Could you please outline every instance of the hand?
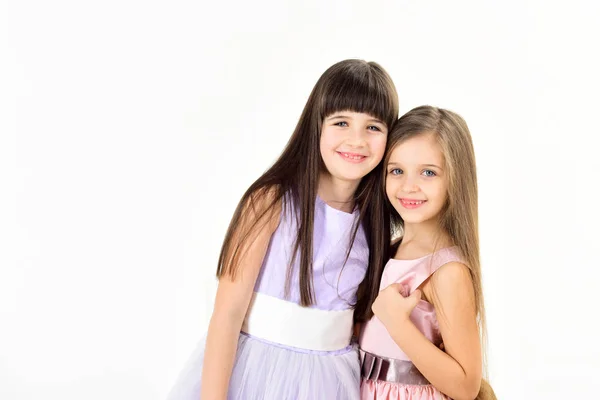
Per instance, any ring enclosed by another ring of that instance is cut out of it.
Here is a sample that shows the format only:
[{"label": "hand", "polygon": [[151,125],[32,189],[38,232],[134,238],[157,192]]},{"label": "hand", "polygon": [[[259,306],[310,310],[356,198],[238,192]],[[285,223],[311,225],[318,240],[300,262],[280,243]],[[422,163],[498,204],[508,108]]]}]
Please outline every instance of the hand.
[{"label": "hand", "polygon": [[407,293],[402,284],[395,283],[387,287],[381,291],[372,306],[373,312],[382,322],[387,328],[394,324],[402,324],[408,321],[412,311],[421,299],[421,291],[417,289],[409,296],[405,297],[402,295]]}]

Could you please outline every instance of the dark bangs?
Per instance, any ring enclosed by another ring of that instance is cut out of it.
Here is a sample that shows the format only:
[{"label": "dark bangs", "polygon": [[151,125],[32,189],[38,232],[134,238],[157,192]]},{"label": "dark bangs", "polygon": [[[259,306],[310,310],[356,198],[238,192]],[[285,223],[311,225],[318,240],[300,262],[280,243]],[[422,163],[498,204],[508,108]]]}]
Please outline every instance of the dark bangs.
[{"label": "dark bangs", "polygon": [[319,107],[321,121],[333,113],[346,110],[356,112],[365,113],[379,119],[386,124],[389,130],[397,118],[399,110],[397,93],[393,84],[389,77],[377,63],[361,61],[348,65],[330,76],[324,87],[320,101]]}]

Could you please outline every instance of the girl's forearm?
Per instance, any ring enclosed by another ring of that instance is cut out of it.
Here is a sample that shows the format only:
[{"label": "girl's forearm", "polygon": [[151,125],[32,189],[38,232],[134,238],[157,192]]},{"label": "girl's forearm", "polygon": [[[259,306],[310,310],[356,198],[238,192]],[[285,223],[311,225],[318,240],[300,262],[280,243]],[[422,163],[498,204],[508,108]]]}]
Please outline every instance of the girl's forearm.
[{"label": "girl's forearm", "polygon": [[228,392],[229,382],[233,367],[236,353],[240,330],[239,324],[225,318],[213,314],[209,327],[207,337],[204,358],[202,373],[201,400],[226,400]]},{"label": "girl's forearm", "polygon": [[464,370],[458,362],[448,354],[438,348],[423,335],[410,320],[403,323],[399,323],[395,326],[387,328],[393,339],[428,381],[439,390],[450,397],[456,400],[468,399],[471,400],[477,395],[478,387],[480,381],[472,379],[466,375]]}]

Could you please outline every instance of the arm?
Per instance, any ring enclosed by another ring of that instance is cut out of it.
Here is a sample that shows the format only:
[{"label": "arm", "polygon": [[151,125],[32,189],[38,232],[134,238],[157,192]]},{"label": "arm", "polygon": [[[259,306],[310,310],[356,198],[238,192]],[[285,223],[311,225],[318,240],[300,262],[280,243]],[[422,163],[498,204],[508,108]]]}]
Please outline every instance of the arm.
[{"label": "arm", "polygon": [[[202,388],[201,399],[206,400],[223,400],[227,398],[229,382],[234,363],[239,334],[253,291],[270,239],[279,222],[279,205],[265,215],[265,221],[257,224],[258,230],[240,248],[243,255],[240,261],[239,269],[235,278],[228,274],[224,274],[219,280],[215,303],[208,330],[202,375]],[[256,221],[256,214],[247,209],[239,228],[234,236],[233,241],[241,236],[245,226]],[[257,200],[257,212],[260,212],[261,204],[270,204],[270,200]]]},{"label": "arm", "polygon": [[437,389],[456,400],[466,399],[471,400],[477,396],[481,384],[482,366],[479,333],[476,317],[473,286],[468,268],[460,263],[449,263],[439,269],[423,287],[423,291],[428,299],[432,299],[437,312],[439,325],[445,348],[445,352],[436,347],[418,330],[409,318],[410,313],[420,299],[420,294],[418,290],[408,297],[404,299],[393,285],[385,290],[392,290],[387,294],[390,299],[397,294],[401,299],[393,298],[398,307],[388,307],[403,310],[402,317],[398,319],[398,313],[380,312],[383,316],[382,321],[394,340],[420,371]]}]

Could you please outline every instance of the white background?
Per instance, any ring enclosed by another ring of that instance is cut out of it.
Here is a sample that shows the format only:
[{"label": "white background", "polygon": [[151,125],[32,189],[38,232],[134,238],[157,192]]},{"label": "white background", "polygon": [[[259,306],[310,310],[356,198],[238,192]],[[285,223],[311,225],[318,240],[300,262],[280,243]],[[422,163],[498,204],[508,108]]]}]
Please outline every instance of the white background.
[{"label": "white background", "polygon": [[470,125],[476,148],[480,186],[480,220],[485,292],[489,322],[489,373],[499,399],[568,399],[596,397],[600,353],[594,327],[597,285],[599,204],[598,103],[598,6],[574,2],[522,1],[485,2],[431,1],[248,1],[228,2],[107,0],[103,1],[0,1],[0,399],[163,399],[208,323],[216,286],[214,276],[220,243],[239,196],[278,156],[293,129],[310,91],[325,68],[346,57],[378,61],[390,73],[398,89],[402,114],[417,105],[432,104],[460,112]]}]

